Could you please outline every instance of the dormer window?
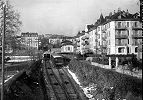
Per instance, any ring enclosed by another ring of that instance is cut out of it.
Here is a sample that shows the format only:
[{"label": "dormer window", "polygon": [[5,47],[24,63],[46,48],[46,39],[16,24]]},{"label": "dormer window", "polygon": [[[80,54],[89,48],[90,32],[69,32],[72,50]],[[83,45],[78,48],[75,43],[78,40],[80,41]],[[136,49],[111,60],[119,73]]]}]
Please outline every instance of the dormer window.
[{"label": "dormer window", "polygon": [[119,14],[118,19],[121,19],[121,15],[120,16]]},{"label": "dormer window", "polygon": [[134,26],[137,27],[137,22],[136,23],[135,21]]}]

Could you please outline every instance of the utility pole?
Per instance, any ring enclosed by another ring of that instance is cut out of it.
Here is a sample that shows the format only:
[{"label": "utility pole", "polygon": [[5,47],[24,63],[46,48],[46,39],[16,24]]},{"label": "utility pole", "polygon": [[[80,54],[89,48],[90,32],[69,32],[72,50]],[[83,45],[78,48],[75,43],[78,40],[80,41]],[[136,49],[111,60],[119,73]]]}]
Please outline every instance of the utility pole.
[{"label": "utility pole", "polygon": [[1,80],[2,78],[1,92],[1,100],[4,100],[4,67],[5,63],[4,65],[5,61],[4,63],[5,55],[5,30],[6,26],[5,21],[6,17],[5,19],[6,16],[6,12],[5,14],[6,9],[6,5],[4,3],[3,12],[3,28],[2,41],[2,68],[1,69],[2,73],[2,77]]}]

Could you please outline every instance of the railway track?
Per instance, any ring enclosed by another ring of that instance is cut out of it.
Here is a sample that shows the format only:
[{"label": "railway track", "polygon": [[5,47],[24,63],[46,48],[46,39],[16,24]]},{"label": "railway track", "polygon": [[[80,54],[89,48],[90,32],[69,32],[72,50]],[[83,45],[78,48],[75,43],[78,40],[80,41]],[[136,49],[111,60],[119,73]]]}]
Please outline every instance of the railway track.
[{"label": "railway track", "polygon": [[58,69],[54,68],[54,66],[51,61],[46,61],[48,62],[44,62],[44,70],[46,82],[48,85],[48,87],[46,87],[51,89],[49,89],[51,92],[52,97],[51,95],[52,100],[84,100],[86,99],[82,99],[82,98],[79,93],[77,89],[70,78],[69,77],[65,72],[63,69]]}]

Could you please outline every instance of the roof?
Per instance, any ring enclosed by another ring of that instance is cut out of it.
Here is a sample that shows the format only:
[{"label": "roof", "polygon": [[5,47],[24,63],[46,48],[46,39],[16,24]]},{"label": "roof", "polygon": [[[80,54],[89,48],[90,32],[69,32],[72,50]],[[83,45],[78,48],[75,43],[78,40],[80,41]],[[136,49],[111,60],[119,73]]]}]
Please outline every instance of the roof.
[{"label": "roof", "polygon": [[111,11],[108,16],[105,16],[105,19],[101,13],[99,20],[98,18],[97,20],[94,25],[94,26],[98,26],[104,24],[105,24],[111,21],[140,21],[140,17],[138,13],[132,14],[127,11],[129,10],[125,11],[124,10],[122,11],[118,9],[118,10],[116,13],[115,10],[113,15]]},{"label": "roof", "polygon": [[70,40],[66,40],[61,42],[62,46],[67,45],[73,45],[73,42],[69,41]]},{"label": "roof", "polygon": [[21,36],[26,37],[36,37],[34,36],[38,37],[38,33],[32,33],[26,32],[28,33],[21,33]]},{"label": "roof", "polygon": [[[136,13],[132,14],[127,11],[129,10],[125,11],[123,10],[122,12],[119,8],[117,12],[115,12],[115,9],[113,15],[111,11],[108,16],[103,17],[102,12],[101,14],[99,18],[99,20],[98,18],[94,25],[93,24],[91,25],[87,25],[88,31],[89,32],[95,29],[100,25],[103,25],[109,22],[114,21],[140,21],[141,23],[141,19],[138,13]],[[79,33],[81,34],[78,33],[78,35],[82,36],[81,35],[83,34]]]}]

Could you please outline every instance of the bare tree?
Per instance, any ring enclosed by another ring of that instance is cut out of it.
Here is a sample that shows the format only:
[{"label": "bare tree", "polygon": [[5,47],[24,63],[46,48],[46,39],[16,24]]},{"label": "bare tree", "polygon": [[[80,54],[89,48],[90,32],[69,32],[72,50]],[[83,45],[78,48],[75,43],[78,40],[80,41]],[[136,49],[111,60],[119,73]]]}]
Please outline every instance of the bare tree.
[{"label": "bare tree", "polygon": [[[20,20],[20,14],[15,10],[14,9],[12,5],[11,5],[9,1],[7,1],[6,4],[6,12],[5,10],[6,16],[6,23],[5,21],[6,25],[6,29],[5,38],[6,42],[5,40],[6,45],[10,46],[12,49],[15,49],[16,43],[17,45],[16,41],[17,43],[16,36],[20,31],[20,27],[22,24],[22,22]],[[3,17],[3,12],[1,8],[1,19],[0,21],[1,25],[0,32],[2,32],[3,28],[3,20],[4,22]],[[0,4],[2,7],[3,2],[0,0]]]}]

